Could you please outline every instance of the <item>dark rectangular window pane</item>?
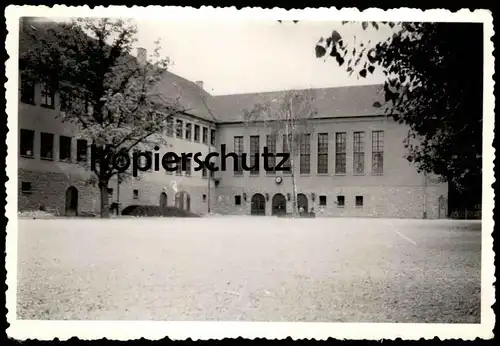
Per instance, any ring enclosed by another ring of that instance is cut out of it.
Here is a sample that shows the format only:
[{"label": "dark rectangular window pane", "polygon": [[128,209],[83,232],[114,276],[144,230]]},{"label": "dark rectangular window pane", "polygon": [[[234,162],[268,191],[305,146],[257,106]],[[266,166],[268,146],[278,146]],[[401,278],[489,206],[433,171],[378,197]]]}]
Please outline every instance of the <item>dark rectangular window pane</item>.
[{"label": "dark rectangular window pane", "polygon": [[59,159],[62,161],[71,161],[71,137],[61,136],[60,135],[59,150]]},{"label": "dark rectangular window pane", "polygon": [[327,174],[328,172],[328,134],[326,133],[321,133],[319,134],[318,135],[318,154],[317,152],[318,157],[317,170],[318,174]]},{"label": "dark rectangular window pane", "polygon": [[252,168],[250,172],[251,175],[258,175],[260,170],[260,166],[254,167],[255,164],[259,165],[259,156],[257,156],[257,162],[255,159],[255,154],[259,155],[260,151],[260,137],[258,136],[250,136],[250,167],[253,167]]},{"label": "dark rectangular window pane", "polygon": [[276,152],[276,136],[272,135],[267,135],[266,138],[266,146],[268,149],[269,154],[273,154],[273,156],[268,157],[268,167],[273,169],[271,170],[273,171],[266,171],[266,174],[274,175],[275,173],[274,169],[276,166],[276,156],[275,158]]},{"label": "dark rectangular window pane", "polygon": [[41,133],[41,142],[40,153],[40,157],[46,159],[53,159],[53,149],[54,135],[49,133]]},{"label": "dark rectangular window pane", "polygon": [[21,129],[20,132],[20,155],[24,156],[33,157],[34,155],[34,134],[35,134],[33,130],[29,130]]}]

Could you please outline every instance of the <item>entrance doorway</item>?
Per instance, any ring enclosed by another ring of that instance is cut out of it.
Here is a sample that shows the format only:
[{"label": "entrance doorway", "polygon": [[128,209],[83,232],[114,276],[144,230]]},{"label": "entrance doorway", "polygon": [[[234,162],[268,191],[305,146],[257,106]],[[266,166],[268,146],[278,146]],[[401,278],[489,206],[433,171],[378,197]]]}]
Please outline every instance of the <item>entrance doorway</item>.
[{"label": "entrance doorway", "polygon": [[183,192],[177,192],[175,195],[175,207],[182,210],[184,209],[184,207]]},{"label": "entrance doorway", "polygon": [[179,209],[190,211],[191,204],[191,200],[190,196],[187,192],[183,191],[180,191],[175,194],[175,207]]},{"label": "entrance doorway", "polygon": [[265,215],[265,198],[262,194],[258,193],[252,196],[251,203],[251,215]]},{"label": "entrance doorway", "polygon": [[186,209],[189,213],[191,211],[190,207],[191,199],[189,194],[185,192],[184,192],[186,199]]},{"label": "entrance doorway", "polygon": [[280,193],[273,195],[272,204],[272,215],[282,214],[286,213],[286,199],[284,195]]},{"label": "entrance doorway", "polygon": [[163,191],[160,195],[160,208],[165,209],[167,206],[167,194],[164,192]]},{"label": "entrance doorway", "polygon": [[78,214],[78,191],[74,186],[70,186],[67,190],[66,192],[65,205],[65,215],[68,216],[77,216]]},{"label": "entrance doorway", "polygon": [[308,200],[306,195],[301,193],[297,195],[297,206],[299,212],[303,207],[303,212],[308,213]]}]

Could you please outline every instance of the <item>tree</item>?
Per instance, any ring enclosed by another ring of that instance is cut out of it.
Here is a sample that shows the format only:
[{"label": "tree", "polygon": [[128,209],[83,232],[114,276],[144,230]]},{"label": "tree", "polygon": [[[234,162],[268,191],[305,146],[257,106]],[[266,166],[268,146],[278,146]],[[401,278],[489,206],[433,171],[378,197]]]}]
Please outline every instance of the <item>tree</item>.
[{"label": "tree", "polygon": [[271,129],[271,135],[277,138],[284,138],[283,142],[286,146],[283,151],[290,154],[289,162],[290,174],[292,186],[292,216],[296,218],[298,209],[297,204],[296,163],[296,157],[300,150],[301,145],[305,144],[306,135],[310,134],[313,129],[310,121],[317,113],[315,106],[314,108],[315,95],[313,90],[302,90],[298,91],[292,90],[282,92],[279,96],[264,103],[258,103],[250,110],[244,110],[244,114],[245,124],[250,124],[254,122],[262,122],[266,128]]},{"label": "tree", "polygon": [[164,132],[169,123],[166,119],[185,110],[180,106],[178,97],[167,97],[157,92],[156,85],[167,68],[169,61],[159,55],[159,41],[152,57],[142,63],[130,55],[137,31],[136,27],[130,23],[122,20],[79,18],[73,21],[50,26],[45,30],[27,29],[30,46],[19,58],[22,78],[27,78],[48,85],[52,92],[56,92],[60,95],[61,109],[59,116],[63,122],[75,123],[80,130],[81,137],[90,139],[98,157],[97,163],[90,167],[98,183],[101,200],[101,217],[109,216],[108,199],[108,182],[115,175],[120,181],[128,177],[129,171],[119,172],[116,166],[124,165],[123,161],[113,164],[114,155],[121,152],[128,154],[133,150],[143,149],[162,144],[165,140]]},{"label": "tree", "polygon": [[392,29],[392,34],[387,40],[370,44],[361,43],[355,44],[348,43],[336,30],[325,39],[321,38],[315,48],[317,58],[331,56],[351,74],[363,78],[380,68],[386,77],[384,85],[386,104],[380,106],[398,122],[408,125],[410,129],[409,140],[405,144],[408,148],[407,159],[415,165],[419,171],[434,174],[451,183],[453,189],[458,189],[480,204],[482,168],[482,111],[483,41],[482,24],[448,23],[432,23],[428,22],[414,23],[362,22],[361,26],[363,30],[379,30],[384,26]]}]

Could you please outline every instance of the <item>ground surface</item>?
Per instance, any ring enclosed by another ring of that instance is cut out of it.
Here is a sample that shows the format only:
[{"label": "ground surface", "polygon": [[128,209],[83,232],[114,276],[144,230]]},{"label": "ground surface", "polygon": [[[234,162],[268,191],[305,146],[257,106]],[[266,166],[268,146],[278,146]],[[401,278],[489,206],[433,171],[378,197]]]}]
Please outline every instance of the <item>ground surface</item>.
[{"label": "ground surface", "polygon": [[336,322],[391,322],[480,323],[480,222],[452,221],[357,219],[278,219],[267,217],[215,217],[195,219],[147,219],[81,220],[75,219],[19,220],[18,283],[18,319],[192,320],[301,321]]}]

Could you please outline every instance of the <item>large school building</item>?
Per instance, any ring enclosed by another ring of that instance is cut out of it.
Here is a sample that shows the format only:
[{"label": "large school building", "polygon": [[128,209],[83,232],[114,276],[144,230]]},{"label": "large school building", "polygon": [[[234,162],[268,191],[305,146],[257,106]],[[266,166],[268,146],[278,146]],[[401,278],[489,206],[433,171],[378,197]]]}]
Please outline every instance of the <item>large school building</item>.
[{"label": "large school building", "polygon": [[[385,116],[375,103],[383,101],[383,88],[377,85],[314,89],[316,114],[309,122],[311,132],[306,134],[295,159],[295,170],[298,206],[306,211],[313,211],[317,217],[324,216],[422,218],[446,218],[448,186],[418,172],[404,157],[406,151],[404,142],[408,135],[408,129]],[[78,136],[78,126],[58,121],[59,102],[57,93],[51,93],[42,85],[30,85],[20,80],[18,119],[18,187],[18,207],[20,211],[44,209],[63,215],[100,213],[100,195],[97,185],[88,179],[93,175],[81,164],[90,160],[89,141]],[[292,181],[289,172],[268,172],[263,169],[249,171],[232,169],[232,159],[228,158],[228,170],[211,173],[206,170],[195,171],[190,164],[186,171],[168,172],[164,170],[143,172],[138,179],[130,179],[120,184],[114,179],[108,185],[109,202],[119,202],[122,209],[130,205],[149,205],[174,206],[200,214],[214,213],[233,215],[271,215],[283,212],[292,213]],[[165,96],[181,92],[181,103],[190,111],[174,118],[175,130],[166,134],[168,145],[159,152],[198,153],[220,152],[221,145],[225,144],[228,151],[247,154],[262,153],[265,146],[272,152],[285,152],[283,136],[277,136],[270,127],[259,121],[248,123],[243,114],[257,104],[280,98],[280,92],[212,96],[204,90],[202,82],[191,82],[167,71],[158,87]],[[138,52],[139,61],[146,56],[146,52],[142,48]]]}]

